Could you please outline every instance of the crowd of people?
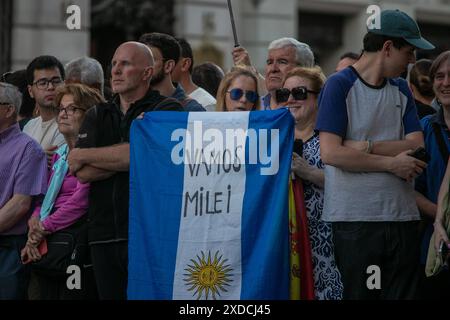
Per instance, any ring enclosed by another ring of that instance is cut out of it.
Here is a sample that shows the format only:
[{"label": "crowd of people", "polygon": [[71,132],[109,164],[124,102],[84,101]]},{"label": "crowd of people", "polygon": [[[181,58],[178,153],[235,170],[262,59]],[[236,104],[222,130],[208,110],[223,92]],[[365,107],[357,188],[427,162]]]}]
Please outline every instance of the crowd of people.
[{"label": "crowd of people", "polygon": [[[357,299],[409,299],[450,297],[450,281],[448,256],[450,223],[448,210],[450,131],[450,51],[442,52],[434,61],[414,58],[416,49],[429,50],[435,47],[422,37],[417,22],[400,10],[386,10],[381,13],[381,27],[369,30],[362,41],[362,53],[345,53],[336,64],[336,72],[327,77],[315,62],[313,51],[309,45],[287,36],[269,43],[264,75],[260,74],[245,47],[236,47],[231,51],[234,67],[227,72],[211,62],[195,66],[191,45],[186,40],[161,33],[145,33],[136,41],[125,42],[117,48],[111,60],[111,74],[105,76],[101,65],[94,58],[80,57],[63,66],[55,56],[38,56],[25,69],[4,74],[0,80],[0,299],[126,299],[128,254],[128,205],[129,201],[130,129],[132,122],[144,113],[158,110],[200,112],[257,111],[288,107],[295,121],[295,139],[302,142],[302,149],[293,153],[291,170],[293,175],[302,181],[311,249],[315,298],[320,300]],[[67,286],[68,273],[60,274],[61,262],[55,256],[68,250],[69,255],[64,257],[77,264],[82,270],[82,290],[74,290]],[[381,286],[375,290],[367,285],[369,266],[378,266],[381,271]],[[416,157],[414,153],[421,146],[429,157]]]}]

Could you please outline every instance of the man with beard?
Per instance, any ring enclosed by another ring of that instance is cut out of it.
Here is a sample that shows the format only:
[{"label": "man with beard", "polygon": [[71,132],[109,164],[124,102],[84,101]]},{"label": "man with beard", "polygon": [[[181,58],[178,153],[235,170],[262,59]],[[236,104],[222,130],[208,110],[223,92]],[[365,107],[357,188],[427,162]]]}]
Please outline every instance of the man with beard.
[{"label": "man with beard", "polygon": [[161,95],[177,99],[185,109],[185,111],[205,111],[202,105],[195,100],[188,97],[180,84],[173,83],[171,75],[181,55],[181,48],[177,40],[173,37],[169,35],[161,33],[148,33],[142,35],[138,41],[148,46],[151,50],[155,61],[154,70],[154,76],[151,81],[151,85],[153,89],[159,91]]},{"label": "man with beard", "polygon": [[22,130],[37,141],[47,154],[50,163],[51,157],[56,149],[65,143],[63,135],[59,132],[56,120],[56,115],[53,104],[56,88],[64,84],[64,69],[60,61],[53,56],[39,56],[32,61],[28,66],[26,71],[27,75],[28,89],[30,96],[34,98],[39,115],[38,117],[29,121]]},{"label": "man with beard", "polygon": [[191,46],[184,38],[176,38],[180,45],[181,49],[181,55],[179,61],[176,65],[171,75],[173,80],[181,85],[185,91],[187,95],[196,100],[208,111],[215,111],[216,107],[216,99],[202,87],[198,86],[193,82],[192,77],[193,67],[194,63],[194,59]]}]

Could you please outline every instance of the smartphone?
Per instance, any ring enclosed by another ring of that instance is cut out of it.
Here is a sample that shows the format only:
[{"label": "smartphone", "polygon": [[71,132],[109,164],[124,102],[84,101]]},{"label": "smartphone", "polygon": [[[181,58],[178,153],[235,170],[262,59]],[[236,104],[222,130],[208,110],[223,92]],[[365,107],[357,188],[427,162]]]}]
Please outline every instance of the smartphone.
[{"label": "smartphone", "polygon": [[302,157],[303,153],[303,141],[300,139],[296,139],[294,142],[293,152],[294,152],[301,157]]},{"label": "smartphone", "polygon": [[48,250],[47,243],[46,239],[44,238],[39,245],[38,249],[40,254],[42,255],[40,256],[45,256],[43,255],[47,254]]},{"label": "smartphone", "polygon": [[430,158],[427,152],[426,151],[423,147],[418,147],[414,152],[410,154],[410,156],[422,161],[426,163],[428,163],[430,160]]}]

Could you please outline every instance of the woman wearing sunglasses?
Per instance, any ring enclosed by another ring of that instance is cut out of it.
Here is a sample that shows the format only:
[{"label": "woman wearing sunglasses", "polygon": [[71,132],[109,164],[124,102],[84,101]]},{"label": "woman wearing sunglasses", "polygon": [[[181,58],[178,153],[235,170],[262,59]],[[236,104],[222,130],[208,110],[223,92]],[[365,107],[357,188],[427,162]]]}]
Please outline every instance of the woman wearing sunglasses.
[{"label": "woman wearing sunglasses", "polygon": [[217,95],[217,102],[216,111],[249,111],[258,110],[260,105],[259,97],[257,87],[257,79],[253,72],[241,67],[235,67],[228,73],[224,77],[220,84]]},{"label": "woman wearing sunglasses", "polygon": [[[98,91],[79,84],[71,84],[58,88],[54,102],[56,106],[58,128],[64,137],[66,143],[57,150],[52,159],[51,173],[48,185],[48,190],[42,203],[37,205],[28,223],[29,227],[28,240],[26,245],[22,252],[22,261],[26,263],[41,260],[44,254],[50,255],[51,251],[54,247],[48,246],[46,251],[42,245],[47,242],[45,238],[59,231],[68,232],[68,227],[80,229],[87,225],[84,218],[88,208],[89,184],[82,184],[68,172],[67,155],[75,145],[82,122],[88,109],[104,101]],[[89,270],[82,269],[82,290],[68,290],[66,284],[66,277],[59,277],[46,275],[41,272],[36,276],[40,293],[40,299],[49,300],[87,298],[88,282],[85,282]],[[35,270],[38,265],[33,265]]]},{"label": "woman wearing sunglasses", "polygon": [[292,172],[303,181],[304,199],[308,221],[309,235],[312,253],[315,299],[342,299],[343,286],[335,263],[331,233],[331,226],[321,220],[323,204],[324,166],[320,158],[319,134],[314,131],[318,107],[318,95],[326,80],[325,76],[319,67],[313,68],[296,68],[287,73],[282,88],[276,91],[276,99],[279,107],[288,107],[295,120],[295,139],[303,141],[303,147],[299,154],[293,153]]}]

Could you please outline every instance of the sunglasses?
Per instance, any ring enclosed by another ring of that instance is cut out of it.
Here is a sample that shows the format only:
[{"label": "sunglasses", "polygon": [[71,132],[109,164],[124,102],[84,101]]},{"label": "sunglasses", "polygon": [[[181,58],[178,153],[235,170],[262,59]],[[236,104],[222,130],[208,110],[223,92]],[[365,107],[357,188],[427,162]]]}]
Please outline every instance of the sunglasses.
[{"label": "sunglasses", "polygon": [[286,88],[281,88],[276,90],[276,99],[277,103],[283,103],[288,101],[291,94],[295,100],[306,100],[308,96],[308,93],[318,94],[319,92],[314,91],[310,90],[303,86],[298,86],[300,87],[295,87],[290,90]]},{"label": "sunglasses", "polygon": [[258,94],[254,91],[245,91],[239,88],[235,88],[228,91],[226,92],[230,94],[230,98],[235,101],[239,100],[244,94],[245,92],[245,96],[248,102],[254,103],[256,102],[258,98]]}]

